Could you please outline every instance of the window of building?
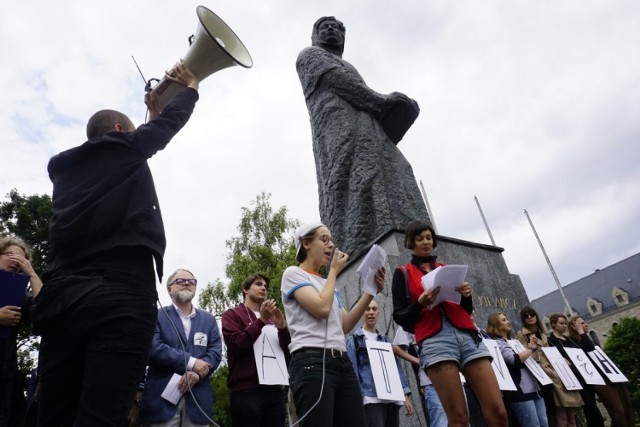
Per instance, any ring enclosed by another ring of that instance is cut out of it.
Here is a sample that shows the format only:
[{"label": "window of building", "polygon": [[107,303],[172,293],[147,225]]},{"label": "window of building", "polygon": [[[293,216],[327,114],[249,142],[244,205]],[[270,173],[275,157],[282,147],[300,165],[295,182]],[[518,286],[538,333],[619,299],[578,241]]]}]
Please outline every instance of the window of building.
[{"label": "window of building", "polygon": [[590,296],[587,300],[587,307],[588,311],[592,317],[596,316],[602,313],[602,303],[598,301],[598,300],[591,297]]},{"label": "window of building", "polygon": [[628,304],[629,300],[629,296],[627,292],[617,287],[614,287],[612,291],[612,297],[614,301],[614,303],[618,306],[622,306]]}]

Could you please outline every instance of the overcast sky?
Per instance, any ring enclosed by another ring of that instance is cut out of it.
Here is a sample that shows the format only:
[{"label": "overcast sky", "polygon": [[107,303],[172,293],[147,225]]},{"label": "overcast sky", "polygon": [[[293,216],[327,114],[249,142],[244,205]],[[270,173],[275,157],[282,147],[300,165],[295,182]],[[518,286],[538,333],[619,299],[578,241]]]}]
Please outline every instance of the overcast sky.
[{"label": "overcast sky", "polygon": [[[299,51],[310,44],[312,24],[319,16],[334,15],[348,27],[344,57],[357,68],[370,87],[381,93],[403,92],[419,102],[422,114],[398,146],[411,163],[417,180],[423,180],[439,234],[489,245],[490,241],[473,197],[479,199],[497,245],[503,248],[509,271],[520,276],[531,299],[557,288],[523,211],[527,209],[563,286],[640,251],[640,30],[640,2],[633,0],[601,1],[478,1],[282,0],[232,1],[202,3],[224,19],[249,49],[255,64],[252,69],[234,67],[215,73],[200,84],[200,99],[191,120],[166,149],[150,160],[162,208],[167,235],[166,273],[178,267],[190,268],[203,283],[224,277],[227,250],[224,241],[236,235],[241,212],[260,192],[272,193],[272,207],[288,206],[289,216],[307,222],[319,219],[317,187],[308,115],[294,64]],[[98,109],[111,108],[126,112],[138,125],[144,120],[143,83],[130,56],[134,55],[147,79],[159,76],[188,50],[187,38],[197,27],[194,1],[122,0],[96,1],[62,0],[55,2],[10,2],[0,15],[0,45],[2,50],[0,119],[1,197],[14,188],[25,194],[52,194],[46,168],[50,156],[84,142],[86,119]],[[163,286],[159,287],[163,303],[169,302]]]}]

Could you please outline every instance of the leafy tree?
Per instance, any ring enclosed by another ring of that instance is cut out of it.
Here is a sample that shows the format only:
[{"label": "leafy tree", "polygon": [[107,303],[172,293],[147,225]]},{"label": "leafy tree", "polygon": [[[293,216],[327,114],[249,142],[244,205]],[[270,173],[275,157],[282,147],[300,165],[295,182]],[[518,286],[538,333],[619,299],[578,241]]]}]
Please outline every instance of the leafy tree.
[{"label": "leafy tree", "polygon": [[[240,235],[227,240],[226,244],[230,252],[227,257],[226,274],[229,279],[227,287],[219,278],[199,291],[199,306],[214,313],[217,318],[221,317],[225,310],[234,306],[242,299],[241,284],[246,277],[257,272],[262,272],[270,278],[268,297],[276,300],[281,309],[280,286],[282,274],[288,266],[296,264],[293,235],[300,221],[288,219],[286,206],[274,211],[269,202],[270,194],[260,193],[248,208],[243,206],[238,230]],[[218,424],[230,426],[229,393],[226,383],[228,375],[228,366],[222,364],[211,377],[215,397],[214,410],[214,418]]]},{"label": "leafy tree", "polygon": [[41,274],[46,265],[46,257],[49,252],[49,223],[52,213],[52,202],[50,196],[45,194],[28,196],[19,194],[16,189],[12,189],[6,196],[8,200],[0,204],[0,234],[16,235],[31,246],[33,257],[32,264],[36,273]]},{"label": "leafy tree", "polygon": [[218,278],[214,283],[208,283],[199,293],[198,301],[201,308],[211,312],[219,320],[224,312],[238,303],[237,298],[230,298],[227,293],[225,284]]},{"label": "leafy tree", "polygon": [[275,212],[269,204],[270,195],[263,192],[257,196],[255,200],[251,202],[251,208],[243,207],[241,219],[238,228],[240,236],[229,239],[226,244],[230,251],[227,259],[226,274],[230,281],[227,294],[230,299],[237,299],[242,297],[241,284],[246,277],[256,272],[262,272],[270,278],[268,297],[274,299],[281,306],[280,285],[282,274],[287,267],[296,264],[295,255],[295,245],[293,241],[293,234],[301,222],[287,218],[287,208],[283,206]]},{"label": "leafy tree", "polygon": [[605,352],[620,369],[629,380],[628,386],[631,394],[635,414],[640,413],[640,342],[637,337],[640,337],[640,319],[633,317],[626,317],[621,319],[617,325],[614,325],[610,332],[604,348]]},{"label": "leafy tree", "polygon": [[[46,266],[46,260],[49,249],[48,229],[52,211],[52,202],[50,196],[45,194],[27,196],[19,193],[16,189],[12,189],[6,196],[7,200],[0,204],[0,234],[13,235],[18,237],[24,241],[32,248],[32,264],[36,273],[41,274]],[[37,351],[39,344],[38,339],[31,335],[30,327],[22,323],[18,332],[17,342],[18,352],[18,368],[27,375],[35,366],[35,361],[32,355]]]},{"label": "leafy tree", "polygon": [[231,426],[230,409],[230,400],[229,391],[227,386],[228,368],[226,364],[220,366],[211,377],[211,383],[213,387],[214,398],[214,404],[213,419],[220,427]]}]

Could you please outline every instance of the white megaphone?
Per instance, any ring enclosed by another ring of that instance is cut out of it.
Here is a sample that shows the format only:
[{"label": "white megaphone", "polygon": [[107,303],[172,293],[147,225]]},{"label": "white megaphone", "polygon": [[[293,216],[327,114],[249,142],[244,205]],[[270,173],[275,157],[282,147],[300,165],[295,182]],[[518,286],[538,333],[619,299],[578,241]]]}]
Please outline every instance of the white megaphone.
[{"label": "white megaphone", "polygon": [[[186,67],[193,72],[200,81],[212,74],[222,69],[237,65],[247,68],[253,67],[253,61],[248,51],[241,41],[225,22],[209,9],[203,6],[198,6],[196,10],[199,22],[195,35],[189,37],[190,46],[183,60]],[[157,95],[159,106],[162,110],[183,86],[164,78],[151,90]]]}]

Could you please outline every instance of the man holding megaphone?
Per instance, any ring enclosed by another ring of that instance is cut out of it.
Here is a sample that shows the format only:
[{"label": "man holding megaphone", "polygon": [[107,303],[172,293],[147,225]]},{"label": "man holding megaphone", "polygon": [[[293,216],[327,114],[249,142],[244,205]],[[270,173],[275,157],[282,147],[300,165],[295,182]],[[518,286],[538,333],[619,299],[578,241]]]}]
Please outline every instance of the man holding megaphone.
[{"label": "man holding megaphone", "polygon": [[161,214],[152,175],[146,160],[165,147],[188,121],[198,99],[199,80],[180,60],[164,78],[183,86],[161,112],[154,93],[146,93],[145,100],[151,121],[136,128],[127,116],[115,110],[100,110],[87,121],[87,142],[56,155],[49,162],[48,171],[53,184],[53,214],[50,224],[51,253],[43,276],[44,286],[35,301],[34,328],[42,337],[39,357],[41,388],[39,426],[121,426],[126,424],[127,414],[146,364],[156,321],[156,282],[154,263],[158,278],[162,279],[163,258],[166,242]]}]

